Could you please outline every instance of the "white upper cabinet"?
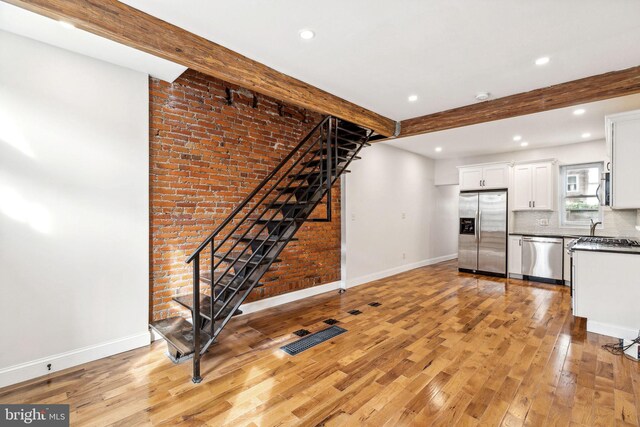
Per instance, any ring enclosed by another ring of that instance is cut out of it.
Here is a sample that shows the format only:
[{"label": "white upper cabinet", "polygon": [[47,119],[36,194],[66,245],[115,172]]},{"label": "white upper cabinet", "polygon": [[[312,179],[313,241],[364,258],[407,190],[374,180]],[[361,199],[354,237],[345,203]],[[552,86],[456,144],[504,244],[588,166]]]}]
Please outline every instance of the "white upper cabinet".
[{"label": "white upper cabinet", "polygon": [[639,183],[640,147],[640,110],[605,117],[606,118],[607,140],[608,153],[610,157],[611,183],[611,207],[619,209],[640,209],[640,187]]},{"label": "white upper cabinet", "polygon": [[533,208],[539,210],[553,210],[555,190],[556,187],[554,177],[554,164],[550,163],[540,163],[532,165],[532,180]]},{"label": "white upper cabinet", "polygon": [[515,165],[513,171],[513,210],[523,210],[531,208],[531,201],[533,200],[532,185],[532,170],[530,165]]},{"label": "white upper cabinet", "polygon": [[514,165],[513,184],[513,210],[554,210],[555,182],[555,166],[553,162],[539,162],[541,163],[523,164]]},{"label": "white upper cabinet", "polygon": [[504,189],[508,188],[509,180],[509,165],[504,162],[499,164],[478,165],[459,168],[459,182],[461,191],[474,190],[497,189]]},{"label": "white upper cabinet", "polygon": [[496,164],[492,165],[488,165],[483,167],[483,188],[507,188],[509,183],[509,169],[507,164]]},{"label": "white upper cabinet", "polygon": [[481,188],[482,178],[482,167],[471,167],[469,168],[461,168],[459,171],[459,182],[461,191],[473,189],[477,189]]}]

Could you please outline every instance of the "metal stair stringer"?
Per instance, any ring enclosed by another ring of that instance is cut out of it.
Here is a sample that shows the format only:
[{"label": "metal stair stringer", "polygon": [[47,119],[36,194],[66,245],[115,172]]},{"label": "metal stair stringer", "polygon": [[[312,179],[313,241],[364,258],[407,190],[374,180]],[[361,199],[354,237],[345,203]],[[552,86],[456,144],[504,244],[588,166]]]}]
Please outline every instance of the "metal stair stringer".
[{"label": "metal stair stringer", "polygon": [[[358,154],[372,135],[372,131],[330,116],[322,120],[263,180],[199,246],[187,260],[193,267],[193,294],[177,295],[174,300],[191,311],[191,325],[183,318],[171,318],[153,322],[149,325],[166,340],[170,354],[174,360],[193,359],[193,382],[200,382],[200,356],[208,350],[233,316],[240,314],[239,307],[256,287],[261,286],[260,280],[273,264],[280,261],[278,257],[305,222],[331,221],[331,189],[353,160],[359,159]],[[309,217],[321,203],[326,203],[326,218],[321,219]],[[200,271],[203,263],[209,263],[207,271]],[[201,284],[208,288],[200,293]]]}]

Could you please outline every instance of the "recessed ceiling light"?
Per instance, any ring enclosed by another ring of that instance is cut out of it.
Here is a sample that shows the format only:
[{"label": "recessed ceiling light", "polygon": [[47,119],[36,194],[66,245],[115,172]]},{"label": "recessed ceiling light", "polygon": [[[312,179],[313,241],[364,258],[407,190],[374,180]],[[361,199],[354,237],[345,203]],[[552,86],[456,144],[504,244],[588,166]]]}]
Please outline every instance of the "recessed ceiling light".
[{"label": "recessed ceiling light", "polygon": [[520,145],[523,147],[525,147],[529,145],[528,142],[524,141],[526,142],[522,142]]},{"label": "recessed ceiling light", "polygon": [[60,24],[63,28],[68,29],[72,29],[76,27],[72,24],[68,22],[64,21],[59,21]]},{"label": "recessed ceiling light", "polygon": [[486,92],[480,92],[476,95],[475,99],[479,101],[484,101],[489,99],[490,95],[490,93]]},{"label": "recessed ceiling light", "polygon": [[577,109],[573,111],[573,114],[577,116],[582,115],[586,112],[586,110],[581,108],[579,109]]},{"label": "recessed ceiling light", "polygon": [[414,94],[415,95],[409,95],[408,97],[408,101],[410,102],[414,102],[418,100],[418,96]]},{"label": "recessed ceiling light", "polygon": [[311,39],[315,37],[315,35],[314,31],[307,29],[302,29],[304,30],[300,30],[299,34],[301,38],[307,40]]},{"label": "recessed ceiling light", "polygon": [[435,150],[437,152],[442,152],[442,147],[436,147]]},{"label": "recessed ceiling light", "polygon": [[517,141],[516,142],[521,140],[522,138],[523,137],[519,135],[515,135],[513,138],[513,141]]},{"label": "recessed ceiling light", "polygon": [[591,133],[586,132],[582,134],[582,138],[587,138],[591,137]]},{"label": "recessed ceiling light", "polygon": [[545,56],[543,57],[541,57],[535,60],[535,64],[539,66],[545,65],[549,63],[550,62],[550,58]]}]

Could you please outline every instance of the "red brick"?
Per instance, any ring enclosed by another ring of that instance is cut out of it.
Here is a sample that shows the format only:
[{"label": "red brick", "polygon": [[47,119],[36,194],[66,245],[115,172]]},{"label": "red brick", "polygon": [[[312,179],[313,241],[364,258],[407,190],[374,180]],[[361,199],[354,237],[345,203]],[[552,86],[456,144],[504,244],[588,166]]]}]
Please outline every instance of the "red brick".
[{"label": "red brick", "polygon": [[[257,108],[252,108],[253,94],[249,91],[189,70],[172,84],[150,79],[150,160],[151,266],[150,282],[153,319],[161,319],[180,313],[181,308],[170,300],[174,295],[190,292],[192,269],[185,261],[199,244],[289,152],[323,117],[307,111],[307,123],[302,122],[305,111],[285,104],[282,117],[278,113],[278,101],[259,95]],[[291,244],[281,253],[282,264],[274,264],[263,280],[265,287],[254,290],[249,297],[251,301],[338,280],[340,276],[340,194],[337,186],[332,196],[332,223],[316,223],[304,225],[298,232],[299,241]],[[226,105],[226,86],[233,92],[234,104]],[[203,257],[203,270],[209,268],[210,255]],[[322,217],[324,205],[320,205],[313,216]]]}]

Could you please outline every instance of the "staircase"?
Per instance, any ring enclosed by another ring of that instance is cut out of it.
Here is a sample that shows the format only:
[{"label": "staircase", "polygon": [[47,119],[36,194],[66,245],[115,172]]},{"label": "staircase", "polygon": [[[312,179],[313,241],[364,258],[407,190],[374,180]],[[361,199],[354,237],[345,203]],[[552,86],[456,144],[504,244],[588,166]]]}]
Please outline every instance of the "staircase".
[{"label": "staircase", "polygon": [[[193,293],[175,297],[174,302],[192,311],[191,323],[182,317],[174,317],[151,322],[150,327],[166,340],[170,358],[176,362],[191,358],[193,365],[193,383],[200,383],[200,358],[214,342],[232,317],[241,313],[239,307],[253,289],[262,286],[260,280],[273,263],[279,262],[278,256],[290,241],[295,240],[296,233],[304,222],[331,221],[331,188],[353,160],[358,160],[357,153],[372,140],[377,138],[372,131],[330,116],[322,120],[199,246],[187,260],[193,267]],[[311,214],[320,203],[326,204],[326,216],[322,218],[310,218]]]}]

